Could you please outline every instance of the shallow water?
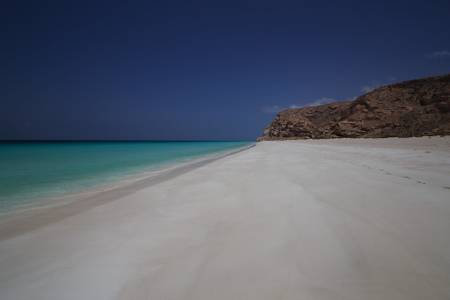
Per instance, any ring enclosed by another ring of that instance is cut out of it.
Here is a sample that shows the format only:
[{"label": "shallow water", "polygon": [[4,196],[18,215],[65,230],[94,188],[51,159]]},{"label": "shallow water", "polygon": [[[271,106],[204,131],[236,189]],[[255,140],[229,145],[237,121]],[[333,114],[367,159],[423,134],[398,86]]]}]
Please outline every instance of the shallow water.
[{"label": "shallow water", "polygon": [[100,185],[107,184],[147,171],[154,170],[173,163],[183,162],[203,156],[249,145],[249,142],[14,142],[10,143],[0,143],[0,212],[8,211],[25,206],[29,206],[39,202],[39,199],[61,196],[70,193],[86,190]]}]

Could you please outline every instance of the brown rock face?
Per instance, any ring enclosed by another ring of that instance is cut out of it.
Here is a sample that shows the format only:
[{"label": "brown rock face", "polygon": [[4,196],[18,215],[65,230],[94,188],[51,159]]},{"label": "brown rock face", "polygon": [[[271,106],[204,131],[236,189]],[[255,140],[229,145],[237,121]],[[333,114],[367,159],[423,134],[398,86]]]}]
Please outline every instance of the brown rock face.
[{"label": "brown rock face", "polygon": [[359,97],[355,101],[337,102],[318,106],[284,110],[279,113],[269,126],[265,129],[264,134],[259,140],[326,138],[353,137],[404,137],[434,135],[450,135],[450,75],[419,79],[381,87]]}]

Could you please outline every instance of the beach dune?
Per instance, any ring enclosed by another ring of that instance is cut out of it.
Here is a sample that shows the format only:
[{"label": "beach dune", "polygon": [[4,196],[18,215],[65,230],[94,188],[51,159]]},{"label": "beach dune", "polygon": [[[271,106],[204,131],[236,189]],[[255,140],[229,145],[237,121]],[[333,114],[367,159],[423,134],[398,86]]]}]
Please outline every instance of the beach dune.
[{"label": "beach dune", "polygon": [[[450,299],[450,138],[444,137],[400,139],[322,140],[262,142],[252,148],[214,161],[155,184],[151,184],[63,218],[56,218],[32,229],[3,236],[0,242],[0,296],[1,300],[18,299],[155,299],[227,299],[313,299],[317,300]],[[43,214],[37,214],[28,221],[38,223]]]}]

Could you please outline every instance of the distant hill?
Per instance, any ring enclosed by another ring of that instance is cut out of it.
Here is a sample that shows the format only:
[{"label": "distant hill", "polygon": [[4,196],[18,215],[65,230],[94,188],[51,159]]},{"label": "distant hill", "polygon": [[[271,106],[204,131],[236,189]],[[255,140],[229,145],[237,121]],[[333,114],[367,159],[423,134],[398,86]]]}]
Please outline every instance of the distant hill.
[{"label": "distant hill", "polygon": [[342,138],[387,137],[405,137],[435,135],[450,135],[450,74],[442,76],[432,77],[408,81],[381,87],[359,97],[355,101],[336,102],[317,106],[291,109],[287,109],[280,112],[268,127],[264,131],[264,135],[257,140]]}]

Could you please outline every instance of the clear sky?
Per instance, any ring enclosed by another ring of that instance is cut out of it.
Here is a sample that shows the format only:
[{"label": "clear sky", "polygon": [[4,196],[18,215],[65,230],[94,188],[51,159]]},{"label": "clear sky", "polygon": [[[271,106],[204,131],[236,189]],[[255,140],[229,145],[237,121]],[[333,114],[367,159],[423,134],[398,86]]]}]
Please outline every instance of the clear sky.
[{"label": "clear sky", "polygon": [[3,1],[0,8],[2,26],[0,86],[0,139],[255,139],[280,108],[327,101],[350,99],[378,85],[426,76],[450,73],[450,1],[394,1],[203,1],[59,1]]}]

